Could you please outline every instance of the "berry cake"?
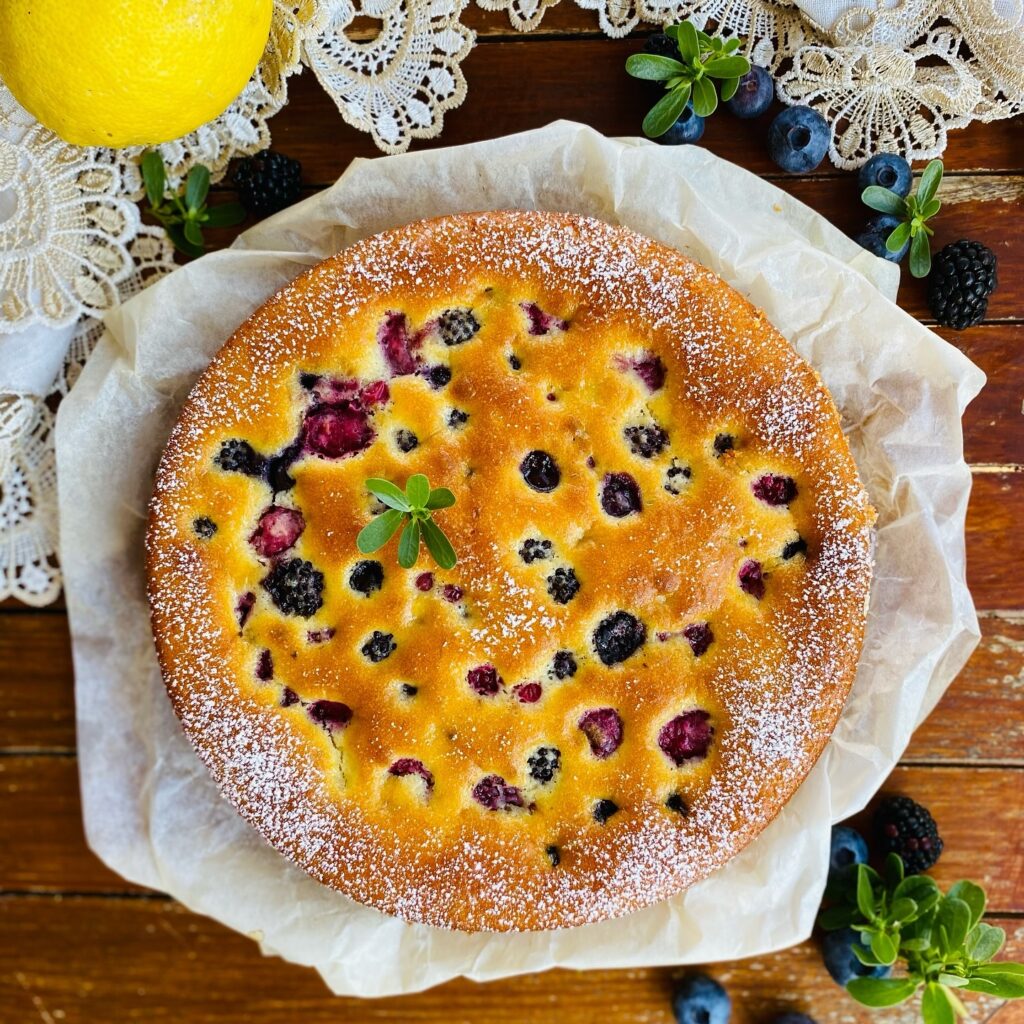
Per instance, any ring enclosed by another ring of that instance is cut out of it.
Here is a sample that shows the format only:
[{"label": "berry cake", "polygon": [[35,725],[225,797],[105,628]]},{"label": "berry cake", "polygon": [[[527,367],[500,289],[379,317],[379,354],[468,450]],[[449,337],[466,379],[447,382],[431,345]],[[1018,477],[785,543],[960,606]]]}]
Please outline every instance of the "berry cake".
[{"label": "berry cake", "polygon": [[[861,649],[869,584],[872,513],[825,385],[756,309],[704,267],[649,239],[587,218],[501,211],[427,221],[369,238],[315,267],[273,297],[236,332],[196,383],[159,466],[147,536],[148,584],[155,638],[166,686],[186,732],[227,797],[270,843],[317,879],[361,903],[410,921],[465,930],[535,930],[580,925],[624,914],[682,891],[734,856],[772,820],[818,758],[844,705]],[[441,570],[423,549],[413,569],[399,567],[396,538],[370,557],[357,551],[356,534],[385,508],[366,489],[370,477],[403,483],[416,472],[455,493],[455,505],[434,514],[459,555],[454,569]]]}]

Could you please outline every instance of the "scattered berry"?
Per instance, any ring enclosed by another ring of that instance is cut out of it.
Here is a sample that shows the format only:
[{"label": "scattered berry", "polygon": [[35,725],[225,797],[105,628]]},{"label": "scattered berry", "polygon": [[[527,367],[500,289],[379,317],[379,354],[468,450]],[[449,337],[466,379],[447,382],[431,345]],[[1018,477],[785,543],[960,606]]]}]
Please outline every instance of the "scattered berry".
[{"label": "scattered berry", "polygon": [[256,595],[251,592],[246,592],[240,596],[236,604],[235,611],[239,626],[243,628],[251,613],[256,601]]},{"label": "scattered berry", "polygon": [[272,654],[269,649],[262,650],[257,663],[256,674],[258,679],[265,682],[273,679],[274,672]]},{"label": "scattered berry", "polygon": [[538,682],[530,682],[515,685],[513,688],[513,694],[521,703],[528,704],[533,704],[538,702],[542,695],[542,685]]},{"label": "scattered berry", "polygon": [[539,492],[545,493],[554,490],[559,484],[561,475],[558,466],[550,454],[541,450],[532,450],[521,461],[519,469],[528,486]]},{"label": "scattered berry", "polygon": [[278,152],[269,149],[239,161],[233,172],[232,181],[239,194],[239,199],[247,211],[255,216],[264,217],[275,213],[296,202],[301,194],[301,163]]},{"label": "scattered berry", "polygon": [[908,875],[926,871],[938,861],[943,849],[943,843],[934,820],[928,810],[910,798],[903,796],[894,796],[883,799],[876,809],[874,817],[874,827],[880,857],[893,851],[903,859]]},{"label": "scattered berry", "polygon": [[448,583],[443,586],[442,591],[444,599],[450,603],[456,604],[463,599],[463,592],[462,588],[455,584]]},{"label": "scattered berry", "polygon": [[624,732],[624,726],[622,718],[614,708],[607,707],[589,710],[582,715],[578,722],[578,727],[587,737],[591,750],[595,757],[602,760],[612,755],[621,744]]},{"label": "scattered berry", "polygon": [[548,845],[545,849],[546,854],[552,867],[555,868],[559,866],[561,860],[560,849],[555,845]]},{"label": "scattered berry", "polygon": [[828,972],[836,983],[845,987],[848,982],[859,977],[882,978],[890,974],[890,968],[884,965],[868,966],[861,963],[854,954],[852,948],[855,943],[859,945],[858,936],[850,927],[824,933],[822,941],[823,959]]},{"label": "scattered berry", "polygon": [[807,542],[799,536],[794,540],[786,543],[782,551],[782,558],[787,561],[799,554],[806,554],[807,548]]},{"label": "scattered berry", "polygon": [[377,338],[378,344],[393,376],[403,376],[415,373],[418,366],[418,359],[413,352],[420,339],[410,336],[407,316],[402,312],[389,311],[378,329]]},{"label": "scattered berry", "polygon": [[647,634],[646,626],[638,619],[627,611],[618,610],[600,622],[593,634],[593,641],[597,654],[604,665],[609,666],[623,662],[631,656],[646,642]]},{"label": "scattered berry", "polygon": [[645,352],[641,358],[629,360],[618,357],[617,362],[621,368],[628,368],[636,373],[652,393],[661,389],[664,385],[667,374],[666,367],[659,356],[650,352]]},{"label": "scattered berry", "polygon": [[693,110],[692,105],[688,103],[678,118],[656,141],[662,144],[673,145],[695,144],[703,136],[705,128],[705,118],[699,115]]},{"label": "scattered berry", "polygon": [[334,637],[336,630],[332,627],[325,627],[324,629],[307,631],[306,638],[307,642],[311,644],[317,644],[326,642]]},{"label": "scattered berry", "polygon": [[697,709],[680,714],[669,721],[659,731],[658,746],[677,767],[689,761],[705,758],[712,739],[714,730],[710,723],[710,713]]},{"label": "scattered berry", "polygon": [[597,801],[594,805],[592,812],[594,820],[599,824],[604,824],[614,815],[618,812],[620,808],[613,800],[605,798]]},{"label": "scattered berry", "polygon": [[453,429],[457,429],[467,423],[469,418],[469,413],[458,409],[452,409],[447,418],[447,425]]},{"label": "scattered berry", "polygon": [[445,365],[439,364],[430,368],[427,372],[426,376],[428,381],[433,389],[439,390],[446,386],[452,380],[452,373],[451,368]]},{"label": "scattered berry", "polygon": [[893,230],[903,222],[900,218],[887,214],[880,214],[870,217],[863,231],[854,238],[856,242],[874,255],[893,262],[901,262],[909,250],[910,242],[909,238],[903,246],[895,252],[888,249],[886,243]]},{"label": "scattered berry", "polygon": [[931,311],[940,325],[958,330],[962,330],[980,323],[986,315],[989,297],[998,285],[996,259],[992,251],[980,243],[967,240],[962,240],[945,246],[934,259],[928,279],[928,300]]},{"label": "scattered berry", "polygon": [[484,807],[490,810],[504,810],[514,807],[523,807],[524,803],[522,795],[517,787],[508,784],[501,776],[491,775],[483,778],[475,785],[472,791],[473,799]]},{"label": "scattered berry", "polygon": [[770,128],[768,141],[770,158],[782,169],[790,173],[804,173],[813,170],[820,164],[827,152],[831,136],[828,123],[821,114],[807,106],[793,106],[786,109],[776,116]]},{"label": "scattered berry", "polygon": [[632,453],[647,459],[653,458],[664,449],[668,442],[668,434],[664,429],[656,425],[627,426],[623,431],[623,435],[630,446]]},{"label": "scattered berry", "polygon": [[403,697],[407,698],[411,698],[417,695],[418,691],[418,687],[412,684],[406,683],[402,683],[401,690]]},{"label": "scattered berry", "polygon": [[578,666],[574,656],[570,651],[562,650],[555,654],[552,664],[552,671],[556,679],[561,680],[572,677],[576,674]]},{"label": "scattered berry", "polygon": [[672,463],[666,471],[665,478],[664,489],[669,493],[675,496],[680,494],[687,481],[691,479],[692,475],[692,470],[687,466],[680,466],[674,458]]},{"label": "scattered berry", "polygon": [[727,1024],[731,1013],[731,1000],[722,986],[708,976],[701,974],[692,974],[685,977],[677,984],[672,997],[672,1007],[677,1024]]},{"label": "scattered berry", "polygon": [[752,491],[759,500],[771,506],[779,506],[788,505],[798,494],[796,482],[790,477],[772,474],[765,474],[752,483]]},{"label": "scattered berry", "polygon": [[289,490],[295,486],[295,481],[288,471],[291,466],[302,453],[303,445],[301,439],[286,447],[282,452],[267,461],[266,466],[266,472],[267,480],[274,494]]},{"label": "scattered berry", "polygon": [[384,578],[384,572],[382,564],[375,560],[360,560],[353,567],[349,575],[348,584],[353,590],[366,596],[375,591],[381,589]]},{"label": "scattered berry", "polygon": [[709,623],[696,623],[686,626],[683,630],[683,635],[689,643],[695,656],[700,657],[707,651],[714,640],[714,636]]},{"label": "scattered berry", "polygon": [[441,313],[437,321],[437,328],[442,341],[448,347],[458,346],[470,340],[480,329],[480,325],[470,308],[452,308]]},{"label": "scattered berry", "polygon": [[278,563],[261,583],[275,605],[282,613],[309,618],[323,605],[324,575],[309,562],[298,558],[294,558],[286,562]]},{"label": "scattered berry", "polygon": [[847,826],[840,826],[832,827],[830,843],[829,876],[830,880],[834,879],[849,866],[867,862],[869,854],[867,844],[859,832]]},{"label": "scattered berry", "polygon": [[295,691],[288,687],[284,687],[281,695],[280,706],[285,708],[290,707],[300,702],[299,698]]},{"label": "scattered berry", "polygon": [[415,580],[415,587],[422,592],[427,592],[431,591],[434,585],[434,574],[428,571],[418,574]]},{"label": "scattered berry", "polygon": [[208,517],[198,517],[193,522],[193,529],[196,535],[202,539],[208,540],[214,536],[218,528],[216,524]]},{"label": "scattered berry", "polygon": [[564,331],[568,329],[568,321],[543,311],[536,303],[528,302],[521,302],[520,307],[526,315],[528,323],[528,334],[535,336],[543,336],[557,330]]},{"label": "scattered berry", "polygon": [[527,758],[528,772],[531,778],[542,784],[550,783],[560,768],[560,751],[553,747],[540,747]]},{"label": "scattered berry", "polygon": [[248,442],[238,439],[230,439],[223,442],[219,451],[214,459],[215,464],[222,470],[241,473],[250,476],[259,476],[263,474],[266,460],[254,450]]},{"label": "scattered berry", "polygon": [[388,773],[393,776],[402,777],[413,775],[419,776],[424,782],[428,793],[434,788],[434,778],[432,774],[420,760],[406,757],[395,760],[388,769]]},{"label": "scattered berry", "polygon": [[341,702],[329,700],[317,700],[307,705],[307,712],[312,720],[326,728],[331,734],[344,730],[352,719],[353,712],[349,706]]},{"label": "scattered berry", "polygon": [[644,51],[659,56],[663,56],[676,60],[680,60],[680,53],[677,42],[663,32],[655,32],[648,36],[644,44]]},{"label": "scattered berry", "polygon": [[522,367],[522,363],[518,356],[511,354],[508,358],[509,366],[515,371],[519,371]]},{"label": "scattered berry", "polygon": [[670,810],[675,813],[685,817],[689,812],[689,808],[682,796],[678,793],[672,793],[665,799],[665,806]]},{"label": "scattered berry", "polygon": [[714,439],[713,446],[716,456],[720,457],[729,451],[734,450],[735,446],[735,439],[733,435],[726,433],[718,433]]},{"label": "scattered berry", "polygon": [[397,649],[397,645],[394,641],[393,634],[375,630],[361,648],[361,652],[371,663],[378,663],[386,659]]},{"label": "scattered berry", "polygon": [[642,500],[638,484],[629,473],[610,473],[605,475],[602,485],[600,500],[603,510],[609,515],[615,518],[622,518],[633,513],[639,513],[642,509]]},{"label": "scattered berry", "polygon": [[401,452],[408,453],[416,449],[419,444],[419,440],[416,434],[410,430],[406,429],[400,429],[396,431],[394,436],[396,445]]},{"label": "scattered berry", "polygon": [[276,505],[272,505],[261,514],[256,528],[249,538],[249,543],[260,558],[270,558],[282,553],[294,545],[304,530],[305,526],[304,518],[299,510]]},{"label": "scattered berry", "polygon": [[547,579],[547,591],[557,604],[565,605],[570,602],[579,591],[581,585],[573,568],[567,568],[558,567]]},{"label": "scattered berry", "polygon": [[503,681],[494,666],[490,664],[485,664],[471,669],[467,673],[467,681],[471,689],[479,695],[484,696],[495,696],[503,686]]},{"label": "scattered berry", "polygon": [[303,442],[309,451],[326,458],[340,458],[357,453],[368,447],[374,436],[366,411],[357,403],[347,400],[333,406],[319,408],[306,416],[303,425]]},{"label": "scattered berry", "polygon": [[816,1020],[805,1014],[794,1011],[788,1011],[779,1014],[770,1019],[769,1024],[817,1024]]},{"label": "scattered berry", "polygon": [[552,544],[551,540],[528,538],[524,542],[519,549],[519,555],[524,563],[529,564],[536,560],[544,560],[549,559],[552,555]]},{"label": "scattered berry", "polygon": [[726,107],[736,116],[742,119],[750,119],[758,117],[768,109],[774,97],[774,85],[771,75],[763,68],[757,65],[752,65],[750,70],[740,78],[736,92],[730,100],[726,101]]},{"label": "scattered berry", "polygon": [[761,564],[755,560],[747,560],[741,565],[738,575],[739,586],[742,590],[759,600],[763,599],[765,592],[765,583]]},{"label": "scattered berry", "polygon": [[365,404],[369,406],[386,403],[390,397],[390,389],[388,383],[384,380],[379,380],[370,383],[361,389],[359,393],[360,400]]},{"label": "scattered berry", "polygon": [[889,153],[880,153],[870,158],[860,169],[858,176],[858,186],[862,191],[871,186],[879,186],[893,192],[902,198],[908,196],[912,183],[912,172],[909,164],[903,157]]}]

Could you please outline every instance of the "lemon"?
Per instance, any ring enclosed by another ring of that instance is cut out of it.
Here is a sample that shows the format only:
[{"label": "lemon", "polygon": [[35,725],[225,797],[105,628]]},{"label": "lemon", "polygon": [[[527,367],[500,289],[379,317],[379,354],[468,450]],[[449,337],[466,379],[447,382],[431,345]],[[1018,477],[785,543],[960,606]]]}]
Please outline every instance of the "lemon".
[{"label": "lemon", "polygon": [[0,78],[24,107],[38,120],[71,144],[115,147],[159,143],[180,137],[222,113],[244,88],[263,52],[269,33],[273,0],[0,0]]}]

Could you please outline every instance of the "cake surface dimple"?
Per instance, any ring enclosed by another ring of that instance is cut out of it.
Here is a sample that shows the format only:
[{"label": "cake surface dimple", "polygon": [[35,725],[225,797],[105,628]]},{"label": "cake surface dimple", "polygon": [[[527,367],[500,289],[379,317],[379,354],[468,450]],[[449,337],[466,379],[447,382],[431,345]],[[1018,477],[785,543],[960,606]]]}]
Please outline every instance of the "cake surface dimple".
[{"label": "cake surface dimple", "polygon": [[[536,930],[585,924],[625,914],[683,891],[737,854],[773,819],[821,755],[852,684],[863,639],[873,516],[825,385],[755,307],[706,269],[652,240],[588,218],[498,211],[422,222],[364,240],[310,270],[269,300],[227,341],[188,397],[158,469],[146,540],[149,600],[163,679],[186,732],[227,798],[272,845],[317,879],[361,903],[414,922],[468,930]],[[455,505],[433,513],[459,556],[450,571],[435,565],[424,547],[411,570],[398,564],[397,537],[368,558],[356,548],[356,535],[386,508],[365,486],[372,477],[403,485],[416,472],[455,493]]]}]

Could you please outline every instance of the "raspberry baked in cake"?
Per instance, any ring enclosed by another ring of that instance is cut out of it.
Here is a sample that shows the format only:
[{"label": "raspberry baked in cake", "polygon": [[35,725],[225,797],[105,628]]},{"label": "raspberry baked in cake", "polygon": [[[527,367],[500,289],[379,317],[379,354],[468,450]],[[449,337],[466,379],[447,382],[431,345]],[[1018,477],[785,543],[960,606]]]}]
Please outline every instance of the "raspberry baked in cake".
[{"label": "raspberry baked in cake", "polygon": [[[835,725],[855,675],[864,630],[873,517],[831,399],[820,378],[756,309],[710,271],[650,239],[588,218],[501,211],[427,221],[369,238],[301,275],[242,325],[200,377],[171,435],[159,468],[147,535],[148,584],[156,646],[168,691],[186,732],[228,799],[283,855],[354,900],[413,922],[469,930],[526,930],[574,926],[618,916],[679,893],[736,855],[771,821],[814,765]],[[424,547],[410,569],[398,562],[398,535],[370,555],[356,546],[361,530],[389,511],[366,482],[384,479],[402,488],[419,473],[455,500],[431,514],[456,551],[455,565],[441,569]]]}]

